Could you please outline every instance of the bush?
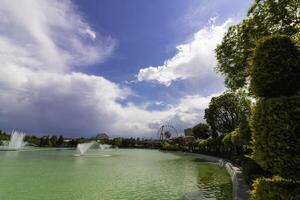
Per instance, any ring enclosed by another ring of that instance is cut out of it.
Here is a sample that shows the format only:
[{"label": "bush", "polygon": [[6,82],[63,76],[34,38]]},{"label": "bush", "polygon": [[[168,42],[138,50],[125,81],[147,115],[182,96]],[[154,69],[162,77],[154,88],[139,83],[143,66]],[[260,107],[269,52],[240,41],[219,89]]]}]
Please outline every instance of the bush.
[{"label": "bush", "polygon": [[230,133],[231,135],[231,139],[232,145],[236,147],[240,147],[242,145],[241,143],[240,136],[240,132],[238,127],[237,129],[236,129]]},{"label": "bush", "polygon": [[281,177],[274,177],[273,179],[267,178],[260,178],[254,181],[253,185],[253,189],[250,194],[250,199],[253,200],[299,200],[300,198],[300,182],[297,182],[280,178]]},{"label": "bush", "polygon": [[232,139],[232,134],[231,133],[233,132],[229,133],[228,133],[223,137],[222,142],[226,148],[231,148],[233,146]]},{"label": "bush", "polygon": [[245,181],[250,185],[251,185],[253,181],[257,178],[265,176],[269,176],[272,175],[268,172],[264,170],[252,159],[248,157],[243,157],[240,162],[240,163],[244,177]]},{"label": "bush", "polygon": [[279,175],[285,178],[300,179],[299,167],[300,165],[300,122],[300,95],[296,96],[264,99],[260,99],[255,107],[251,121],[253,132],[252,138],[253,148],[252,158],[265,169],[276,175]]},{"label": "bush", "polygon": [[161,144],[161,148],[164,150],[172,150],[170,151],[174,150],[172,151],[176,150],[174,151],[180,150],[178,144],[176,144],[172,141],[166,141]]},{"label": "bush", "polygon": [[288,36],[280,35],[275,35],[264,38],[258,42],[257,46],[254,52],[252,67],[251,72],[251,90],[256,96],[261,97],[269,97],[290,96],[295,94],[299,91],[300,87],[300,53],[296,46]]},{"label": "bush", "polygon": [[240,122],[238,130],[240,142],[244,145],[249,145],[249,144],[251,140],[251,131],[248,119],[241,121],[241,124]]}]

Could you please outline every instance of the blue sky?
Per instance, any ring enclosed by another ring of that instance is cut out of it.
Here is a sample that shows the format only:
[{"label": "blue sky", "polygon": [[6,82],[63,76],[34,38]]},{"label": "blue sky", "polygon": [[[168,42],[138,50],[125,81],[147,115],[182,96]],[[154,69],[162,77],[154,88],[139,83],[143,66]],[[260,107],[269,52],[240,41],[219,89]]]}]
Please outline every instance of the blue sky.
[{"label": "blue sky", "polygon": [[215,0],[211,1],[193,0],[93,0],[55,1],[45,0],[41,1],[27,0],[23,2],[0,0],[0,60],[2,64],[0,71],[4,75],[0,79],[0,128],[9,131],[14,129],[34,134],[63,134],[67,136],[90,136],[100,132],[105,132],[113,136],[155,137],[156,129],[163,123],[171,123],[181,131],[185,128],[203,121],[203,112],[211,97],[219,94],[225,90],[222,76],[213,72],[216,62],[213,50],[221,40],[223,35],[230,25],[236,23],[243,18],[252,1],[229,0]]},{"label": "blue sky", "polygon": [[[91,74],[97,74],[122,85],[129,81],[133,81],[140,68],[148,66],[159,66],[167,59],[175,55],[177,51],[175,47],[189,40],[193,34],[209,23],[210,18],[216,17],[216,24],[222,23],[229,18],[234,18],[238,19],[243,17],[251,1],[225,1],[220,0],[211,2],[195,0],[184,1],[180,0],[156,0],[152,1],[144,0],[116,1],[96,1],[98,0],[86,1],[78,0],[74,2],[95,31],[108,35],[117,40],[117,47],[112,56],[107,59],[106,62],[99,64],[97,63],[88,68],[85,72]],[[166,101],[174,101],[173,99],[186,94],[194,94],[194,90],[190,91],[189,86],[179,81],[170,87],[166,87],[147,83],[131,84],[129,86],[143,98],[133,100],[138,102],[146,99]],[[211,92],[218,92],[220,88],[213,89],[199,88],[198,92],[208,96]],[[170,96],[167,99],[163,96]]]}]

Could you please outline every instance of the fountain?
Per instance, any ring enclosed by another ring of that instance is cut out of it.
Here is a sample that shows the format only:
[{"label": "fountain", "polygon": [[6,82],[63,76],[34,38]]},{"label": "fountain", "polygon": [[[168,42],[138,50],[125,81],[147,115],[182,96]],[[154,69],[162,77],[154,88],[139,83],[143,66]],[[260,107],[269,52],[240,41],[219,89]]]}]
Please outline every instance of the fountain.
[{"label": "fountain", "polygon": [[92,146],[96,144],[96,142],[90,142],[86,143],[82,143],[77,145],[77,149],[80,153],[80,155],[84,155]]},{"label": "fountain", "polygon": [[6,149],[4,150],[18,150],[25,146],[26,144],[26,142],[24,142],[24,138],[26,134],[22,132],[13,131],[11,134],[10,140],[8,144]]},{"label": "fountain", "polygon": [[102,150],[110,149],[111,145],[105,144],[99,144],[99,148]]}]

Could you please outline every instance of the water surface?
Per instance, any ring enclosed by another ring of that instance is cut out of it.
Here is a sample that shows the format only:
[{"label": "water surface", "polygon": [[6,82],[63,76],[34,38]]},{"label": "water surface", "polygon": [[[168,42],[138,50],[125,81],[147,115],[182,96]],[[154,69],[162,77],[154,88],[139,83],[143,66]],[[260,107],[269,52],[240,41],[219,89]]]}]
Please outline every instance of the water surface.
[{"label": "water surface", "polygon": [[148,200],[175,200],[179,199],[226,200],[232,199],[231,193],[232,189],[230,178],[225,169],[213,164],[204,163],[195,160],[193,156],[176,153],[163,152],[156,150],[126,149],[117,149],[119,150],[97,151],[90,151],[87,156],[79,157],[74,156],[77,152],[73,150],[47,151],[8,151],[10,152],[0,151],[0,200],[133,200],[137,199]]}]

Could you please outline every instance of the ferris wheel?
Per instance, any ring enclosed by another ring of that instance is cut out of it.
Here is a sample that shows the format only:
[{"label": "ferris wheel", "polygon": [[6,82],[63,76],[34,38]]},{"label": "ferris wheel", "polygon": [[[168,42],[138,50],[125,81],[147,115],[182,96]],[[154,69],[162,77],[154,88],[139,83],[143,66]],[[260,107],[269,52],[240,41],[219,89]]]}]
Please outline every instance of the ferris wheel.
[{"label": "ferris wheel", "polygon": [[173,126],[169,124],[165,124],[161,126],[160,127],[157,132],[158,138],[161,140],[165,140],[170,139],[176,137],[180,136],[179,135],[176,128]]}]

